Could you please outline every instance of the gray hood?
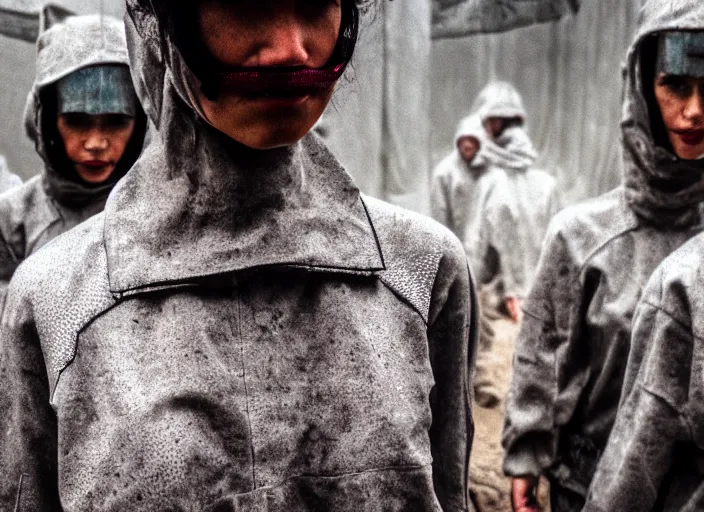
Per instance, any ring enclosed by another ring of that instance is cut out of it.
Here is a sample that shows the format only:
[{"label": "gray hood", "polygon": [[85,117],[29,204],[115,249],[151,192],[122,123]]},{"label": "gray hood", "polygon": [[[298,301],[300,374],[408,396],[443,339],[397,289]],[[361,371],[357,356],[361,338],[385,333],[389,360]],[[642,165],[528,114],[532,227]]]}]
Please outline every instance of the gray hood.
[{"label": "gray hood", "polygon": [[[537,153],[530,139],[522,126],[514,126],[507,129],[495,140],[485,137],[487,142],[483,146],[484,157],[493,164],[505,170],[524,171],[533,165],[537,157]],[[472,108],[473,114],[479,118],[480,123],[484,123],[488,118],[496,117],[501,118],[519,118],[524,125],[526,119],[526,114],[521,95],[513,85],[507,82],[494,82],[488,84],[479,94]]]},{"label": "gray hood", "polygon": [[460,139],[467,137],[471,137],[477,140],[480,146],[476,156],[469,165],[470,168],[477,169],[484,167],[487,162],[486,158],[483,153],[488,142],[488,138],[485,130],[482,125],[479,117],[475,115],[471,115],[461,120],[455,133],[454,142],[454,153],[459,162],[462,158],[459,153],[458,146]]},{"label": "gray hood", "polygon": [[242,269],[281,264],[356,272],[373,272],[384,268],[374,231],[357,187],[326,148],[311,134],[292,146],[263,151],[253,150],[237,143],[207,124],[196,99],[199,81],[188,68],[166,30],[162,30],[149,0],[127,0],[126,22],[128,45],[136,91],[156,130],[149,145],[130,171],[113,190],[105,207],[105,240],[111,290],[125,291]]},{"label": "gray hood", "polygon": [[641,217],[656,225],[677,227],[693,224],[699,220],[699,205],[704,199],[704,161],[684,161],[677,158],[667,144],[668,148],[655,144],[648,105],[643,89],[641,62],[641,51],[644,43],[651,35],[670,30],[704,30],[704,2],[697,0],[650,0],[643,7],[640,14],[640,27],[636,38],[628,53],[625,74],[622,131],[624,151],[624,170],[626,197],[629,206]]},{"label": "gray hood", "polygon": [[112,180],[101,186],[90,186],[73,177],[73,169],[63,169],[66,165],[51,157],[49,135],[43,132],[44,116],[49,115],[44,111],[45,91],[59,80],[77,70],[94,65],[107,64],[129,65],[123,22],[111,17],[98,15],[74,16],[62,10],[59,17],[50,5],[43,13],[41,30],[37,43],[36,79],[28,96],[25,112],[25,130],[45,164],[44,187],[48,195],[63,203],[80,205],[107,196],[114,184]]}]

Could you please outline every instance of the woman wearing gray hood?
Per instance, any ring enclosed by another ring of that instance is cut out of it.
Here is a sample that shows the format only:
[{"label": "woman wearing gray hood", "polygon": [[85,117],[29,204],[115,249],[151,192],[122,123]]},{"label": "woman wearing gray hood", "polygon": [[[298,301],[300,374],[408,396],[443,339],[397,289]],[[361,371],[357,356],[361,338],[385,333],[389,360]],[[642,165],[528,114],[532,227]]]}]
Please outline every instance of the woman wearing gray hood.
[{"label": "woman wearing gray hood", "polygon": [[157,510],[252,511],[394,511],[452,512],[469,510],[467,483],[472,426],[469,392],[476,321],[470,275],[461,243],[446,229],[429,219],[364,196],[316,136],[308,133],[325,108],[352,53],[357,34],[358,4],[352,1],[265,0],[260,2],[128,0],[126,20],[130,54],[138,95],[156,129],[148,148],[110,194],[105,211],[55,240],[21,265],[10,284],[0,339],[1,400],[10,400],[1,426],[0,496],[2,509],[86,511]]},{"label": "woman wearing gray hood", "polygon": [[[704,511],[704,347],[704,237],[699,234],[668,257],[656,270],[646,285],[634,317],[631,347],[619,408],[614,427],[592,483],[584,510],[604,512],[619,510],[656,511]],[[668,30],[657,37],[659,60],[657,65],[656,95],[668,104],[663,109],[667,134],[676,153],[694,161],[688,168],[682,169],[682,178],[690,183],[679,187],[684,202],[689,203],[701,196],[704,186],[698,176],[704,173],[704,4],[694,1],[667,3],[672,11],[651,4],[650,9],[662,19]]]},{"label": "woman wearing gray hood", "polygon": [[143,145],[146,122],[131,81],[123,22],[109,17],[91,16],[76,16],[55,6],[47,6],[42,13],[42,29],[37,42],[37,77],[29,95],[25,115],[26,131],[44,162],[43,172],[0,197],[0,293],[4,296],[7,284],[20,263],[58,235],[67,231],[103,209],[109,192],[135,161]]},{"label": "woman wearing gray hood", "polygon": [[[669,494],[668,487],[688,486],[687,480],[662,480],[668,468],[665,455],[677,452],[655,440],[660,426],[647,418],[656,410],[670,415],[663,428],[685,425],[675,420],[688,417],[689,409],[679,407],[687,397],[686,391],[676,395],[661,392],[669,382],[683,382],[689,375],[689,365],[680,373],[676,366],[662,368],[663,382],[654,385],[649,371],[643,374],[644,386],[627,399],[623,422],[615,427],[606,454],[601,458],[613,426],[625,377],[627,393],[630,388],[626,370],[631,344],[631,321],[643,287],[658,264],[702,229],[702,206],[704,186],[704,123],[701,80],[704,47],[699,29],[704,25],[704,3],[690,0],[648,1],[641,10],[640,30],[627,56],[622,127],[625,185],[589,202],[563,210],[552,222],[541,259],[536,283],[525,306],[525,321],[516,350],[513,379],[504,427],[505,472],[513,478],[514,510],[535,510],[534,497],[539,475],[546,474],[551,482],[551,505],[555,512],[581,510],[600,457],[605,468],[592,484],[593,498],[588,510],[618,511],[635,510],[701,510],[702,505],[684,506],[687,500],[666,506],[657,500]],[[664,352],[655,352],[656,359],[670,353],[678,362],[690,354],[685,344],[677,344],[677,335],[691,324],[678,318],[691,310],[691,302],[683,301],[664,309],[674,313],[673,321],[656,334],[649,329],[633,334],[642,346],[657,341]],[[666,314],[646,307],[641,314],[660,319]],[[689,475],[701,484],[701,472]],[[657,291],[647,301],[662,299]],[[688,488],[688,500],[694,496],[694,488]],[[625,459],[615,455],[626,451]]]},{"label": "woman wearing gray hood", "polygon": [[482,155],[489,165],[504,172],[492,173],[492,193],[475,221],[476,229],[472,230],[465,244],[480,281],[499,278],[496,288],[501,302],[512,319],[518,323],[521,302],[525,299],[533,281],[542,243],[551,217],[558,211],[559,205],[555,179],[547,173],[533,167],[538,154],[524,129],[526,114],[520,94],[511,84],[504,82],[489,83],[480,93],[473,106],[473,110],[484,126],[487,136],[482,148]]}]

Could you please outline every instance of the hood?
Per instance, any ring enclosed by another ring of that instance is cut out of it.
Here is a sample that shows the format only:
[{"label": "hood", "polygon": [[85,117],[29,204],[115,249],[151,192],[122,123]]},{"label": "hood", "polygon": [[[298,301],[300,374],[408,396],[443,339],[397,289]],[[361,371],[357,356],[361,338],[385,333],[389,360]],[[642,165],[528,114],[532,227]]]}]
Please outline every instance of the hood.
[{"label": "hood", "polygon": [[462,157],[459,155],[458,144],[460,140],[465,137],[472,137],[478,141],[480,146],[476,156],[468,166],[472,169],[478,169],[485,166],[487,161],[483,153],[487,140],[486,132],[482,125],[478,116],[474,115],[470,115],[459,122],[455,135],[453,149],[458,159],[462,160]]},{"label": "hood", "polygon": [[664,31],[675,30],[704,30],[704,3],[699,0],[648,0],[641,9],[638,33],[628,53],[624,77],[624,95],[623,116],[621,125],[624,153],[624,183],[627,203],[639,217],[658,226],[673,227],[687,226],[699,221],[699,205],[704,199],[704,162],[679,160],[674,154],[664,136],[659,136],[657,143],[651,125],[651,114],[649,106],[654,103],[647,100],[643,85],[644,65],[654,66],[655,54],[648,44],[650,37]]},{"label": "hood", "polygon": [[521,95],[513,85],[507,82],[494,82],[489,84],[480,92],[473,105],[472,110],[474,114],[478,115],[482,122],[491,117],[510,118],[520,118],[524,123],[526,119],[526,114]]},{"label": "hood", "polygon": [[[76,177],[74,169],[68,169],[64,159],[53,155],[56,134],[44,133],[50,116],[56,116],[55,98],[49,92],[56,82],[77,70],[95,65],[106,64],[129,65],[123,22],[111,17],[98,15],[78,16],[50,4],[42,12],[40,32],[37,42],[36,79],[28,96],[25,112],[25,130],[45,164],[44,179],[44,188],[50,196],[67,205],[82,205],[100,198],[106,198],[115,181],[99,186],[91,186]],[[143,138],[143,130],[139,126],[135,128],[135,139]]]},{"label": "hood", "polygon": [[198,80],[188,68],[167,30],[163,30],[149,0],[127,0],[126,29],[134,83],[138,96],[155,129],[150,143],[132,168],[111,193],[105,208],[105,241],[108,263],[108,275],[111,291],[125,293],[158,286],[188,282],[202,277],[274,265],[285,265],[329,271],[372,273],[385,268],[374,230],[357,187],[317,137],[311,134],[292,146],[263,151],[254,150],[238,144],[208,124],[197,101]]}]

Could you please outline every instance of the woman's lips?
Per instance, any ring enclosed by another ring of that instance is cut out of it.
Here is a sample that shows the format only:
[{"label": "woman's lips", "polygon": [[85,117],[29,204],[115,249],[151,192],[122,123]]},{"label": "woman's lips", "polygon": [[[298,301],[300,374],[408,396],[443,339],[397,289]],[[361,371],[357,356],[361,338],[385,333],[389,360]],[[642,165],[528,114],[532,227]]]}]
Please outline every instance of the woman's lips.
[{"label": "woman's lips", "polygon": [[97,170],[105,167],[111,165],[111,162],[107,161],[93,160],[87,160],[89,161],[84,161],[80,164],[88,168]]},{"label": "woman's lips", "polygon": [[683,143],[687,145],[695,146],[701,144],[704,140],[704,129],[700,130],[680,130],[675,132]]}]

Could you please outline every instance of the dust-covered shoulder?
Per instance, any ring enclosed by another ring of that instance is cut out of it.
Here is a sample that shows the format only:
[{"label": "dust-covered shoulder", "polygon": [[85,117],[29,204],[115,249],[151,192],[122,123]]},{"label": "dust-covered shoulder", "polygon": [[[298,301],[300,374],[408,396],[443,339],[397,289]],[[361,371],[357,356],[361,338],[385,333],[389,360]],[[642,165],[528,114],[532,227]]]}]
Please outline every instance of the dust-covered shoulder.
[{"label": "dust-covered shoulder", "polygon": [[86,291],[99,285],[107,287],[107,268],[103,237],[103,213],[93,217],[54,239],[41,249],[26,259],[18,268],[10,283],[6,309],[19,308],[30,303],[35,314],[43,313],[46,309],[68,308],[70,303],[90,300],[91,293]]},{"label": "dust-covered shoulder", "polygon": [[547,232],[545,250],[549,250],[550,245],[557,242],[567,248],[577,263],[583,263],[591,256],[624,234],[638,227],[638,220],[626,204],[623,189],[619,187],[600,196],[566,207],[555,215],[551,221]]},{"label": "dust-covered shoulder", "polygon": [[641,301],[664,312],[679,323],[690,328],[695,337],[704,341],[704,233],[695,236],[663,260],[653,273],[645,286]]},{"label": "dust-covered shoulder", "polygon": [[469,282],[467,259],[462,244],[451,231],[429,217],[393,205],[364,195],[363,199],[376,233],[384,261],[385,269],[381,274],[381,280],[411,304],[427,322],[434,284],[441,272],[444,277],[457,276]]}]

